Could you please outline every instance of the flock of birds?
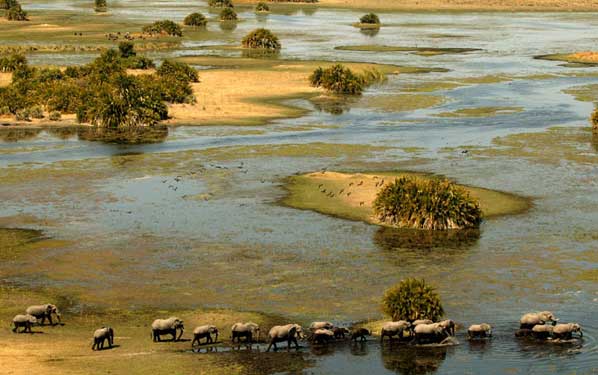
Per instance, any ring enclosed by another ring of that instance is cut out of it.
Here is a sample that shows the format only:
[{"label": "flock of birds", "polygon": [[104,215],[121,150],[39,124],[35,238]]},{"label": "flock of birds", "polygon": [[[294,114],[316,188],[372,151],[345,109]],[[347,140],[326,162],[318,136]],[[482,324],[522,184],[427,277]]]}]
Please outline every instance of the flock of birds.
[{"label": "flock of birds", "polygon": [[[310,323],[308,334],[305,334],[301,325],[294,323],[272,327],[268,332],[268,352],[272,347],[277,351],[277,343],[286,342],[289,350],[293,344],[299,349],[298,339],[306,339],[315,344],[326,344],[339,340],[365,341],[373,333],[365,327],[356,327],[352,329],[336,326],[327,320]],[[449,345],[458,343],[455,339],[456,323],[449,319],[438,322],[423,319],[410,322],[403,320],[386,322],[382,326],[380,333],[380,342],[386,337],[390,340],[396,338],[401,342],[417,345],[433,344],[438,345]],[[572,335],[577,332],[582,339],[583,333],[580,325],[576,323],[558,324],[558,319],[549,311],[524,314],[520,320],[520,328],[515,333],[515,337],[531,337],[538,340],[563,342],[563,340],[578,339]],[[36,324],[44,325],[46,318],[53,326],[52,315],[55,315],[61,324],[60,315],[56,306],[51,304],[29,306],[24,313],[13,317],[13,333],[32,333],[32,326]],[[157,319],[152,323],[152,337],[155,342],[162,341],[162,335],[172,335],[172,341],[180,340],[184,331],[184,321],[176,317]],[[250,345],[254,342],[254,337],[259,343],[260,329],[258,324],[251,322],[238,322],[231,327],[231,342],[240,344],[243,337],[244,343]],[[201,339],[205,339],[204,345],[217,343],[219,331],[216,326],[208,324],[196,327],[193,332],[192,348],[202,345]],[[92,350],[102,350],[107,341],[110,348],[114,345],[114,330],[110,327],[101,327],[94,332]],[[492,338],[492,325],[485,323],[470,325],[467,331],[468,340],[487,339]]]},{"label": "flock of birds", "polygon": [[[334,191],[330,188],[325,188],[324,183],[320,183],[317,187],[318,190],[329,198],[333,198],[338,195],[339,197],[344,194],[349,198],[353,192],[348,190],[352,189],[350,188],[356,189],[354,188],[360,187],[364,184],[364,180],[360,180],[360,181],[356,183],[351,181],[346,187],[344,187],[337,192]],[[373,179],[376,180],[375,186],[376,188],[384,186],[385,180],[384,178],[379,178],[378,176],[374,176]],[[364,207],[365,202],[360,200],[359,205]],[[326,173],[323,169],[322,174]]]}]

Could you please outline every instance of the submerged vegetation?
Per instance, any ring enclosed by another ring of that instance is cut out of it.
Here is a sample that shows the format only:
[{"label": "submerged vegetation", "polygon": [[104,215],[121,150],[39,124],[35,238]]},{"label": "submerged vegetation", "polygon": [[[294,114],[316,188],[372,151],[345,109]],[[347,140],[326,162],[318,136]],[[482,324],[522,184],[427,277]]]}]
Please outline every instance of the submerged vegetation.
[{"label": "submerged vegetation", "polygon": [[178,37],[182,37],[183,35],[182,29],[179,25],[174,22],[170,20],[165,20],[161,21],[157,21],[149,25],[143,27],[142,32],[150,34],[160,34]]},{"label": "submerged vegetation", "polygon": [[420,179],[408,177],[402,177],[385,186],[378,194],[373,204],[374,214],[380,222],[402,228],[424,229],[431,230],[441,230],[475,228],[481,223],[482,212],[477,201],[470,197],[469,193],[462,188],[447,180],[425,179]]},{"label": "submerged vegetation", "polygon": [[350,69],[341,64],[337,64],[327,69],[319,67],[315,70],[309,78],[311,85],[315,87],[321,87],[336,94],[360,95],[366,87],[374,83],[385,81],[385,76],[376,69],[367,70],[360,74],[354,72]]},{"label": "submerged vegetation", "polygon": [[429,319],[433,321],[438,321],[445,314],[439,297],[435,290],[424,281],[413,278],[407,278],[385,292],[382,302],[383,312],[391,317],[393,321],[404,320],[412,322],[419,319]]},{"label": "submerged vegetation", "polygon": [[220,12],[220,16],[219,16],[221,21],[236,21],[238,18],[237,14],[232,7],[226,7]]},{"label": "submerged vegetation", "polygon": [[281,44],[277,36],[267,29],[259,28],[248,33],[242,40],[242,46],[245,48],[257,49],[274,50],[281,50]]},{"label": "submerged vegetation", "polygon": [[204,15],[198,12],[194,12],[196,13],[192,13],[185,17],[184,22],[183,20],[184,25],[189,26],[198,27],[202,27],[207,25],[207,20]]},{"label": "submerged vegetation", "polygon": [[166,60],[155,74],[132,76],[127,74],[126,69],[130,67],[131,62],[146,61],[137,57],[130,43],[126,42],[120,45],[118,51],[113,49],[107,51],[91,63],[78,67],[68,67],[64,72],[55,68],[34,68],[27,65],[26,61],[18,65],[13,73],[12,81],[9,86],[0,88],[0,108],[4,108],[19,121],[28,121],[32,118],[44,117],[42,107],[56,119],[63,113],[76,114],[78,122],[113,128],[124,126],[151,126],[168,117],[168,111],[165,102],[181,103],[194,101],[190,84],[198,80],[197,73],[185,64]]}]

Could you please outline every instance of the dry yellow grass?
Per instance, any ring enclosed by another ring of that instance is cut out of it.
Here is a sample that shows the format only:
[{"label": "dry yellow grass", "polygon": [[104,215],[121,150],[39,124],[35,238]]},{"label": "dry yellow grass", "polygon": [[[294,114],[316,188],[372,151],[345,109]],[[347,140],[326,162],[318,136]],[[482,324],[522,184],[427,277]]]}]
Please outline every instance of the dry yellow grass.
[{"label": "dry yellow grass", "polygon": [[[411,10],[434,11],[440,10],[463,11],[593,11],[598,10],[598,2],[594,0],[489,0],[485,1],[477,0],[403,0],[399,1],[391,0],[319,0],[318,6],[378,10]],[[236,0],[240,3],[257,3],[259,0]]]},{"label": "dry yellow grass", "polygon": [[4,87],[9,85],[11,81],[12,77],[12,73],[0,73],[0,87]]},{"label": "dry yellow grass", "polygon": [[584,51],[586,52],[580,52],[569,55],[571,58],[577,61],[582,62],[594,63],[598,63],[598,52],[588,51]]}]

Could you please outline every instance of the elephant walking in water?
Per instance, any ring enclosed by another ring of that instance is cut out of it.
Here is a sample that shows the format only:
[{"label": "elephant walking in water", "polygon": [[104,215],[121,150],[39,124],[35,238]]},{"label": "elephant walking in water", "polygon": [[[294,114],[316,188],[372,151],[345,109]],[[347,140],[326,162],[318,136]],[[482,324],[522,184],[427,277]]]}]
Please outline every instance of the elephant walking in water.
[{"label": "elephant walking in water", "polygon": [[286,341],[288,344],[288,349],[290,349],[292,343],[294,343],[297,350],[299,348],[297,338],[303,338],[303,334],[302,327],[297,324],[288,324],[283,326],[275,326],[270,329],[269,333],[270,343],[266,351],[268,352],[273,345],[275,352],[277,349],[276,343]]},{"label": "elephant walking in water", "polygon": [[530,329],[534,329],[532,328],[537,325],[542,325],[550,322],[554,325],[559,321],[552,312],[546,311],[541,312],[533,313],[528,313],[523,315],[520,320],[520,330]]},{"label": "elephant walking in water", "polygon": [[480,324],[472,325],[468,328],[468,338],[470,339],[483,338],[487,338],[492,337],[492,328],[489,324],[485,323]]},{"label": "elephant walking in water", "polygon": [[251,343],[255,334],[257,333],[257,340],[259,341],[260,332],[260,328],[257,324],[252,322],[242,323],[239,322],[234,324],[231,328],[231,338],[232,342],[235,342],[235,338],[239,343],[242,336],[244,337],[247,343]]},{"label": "elephant walking in water", "polygon": [[[218,336],[219,332],[215,326],[211,325],[204,325],[195,328],[193,332],[194,337],[192,343],[193,347],[197,341],[197,345],[201,345],[200,339],[206,338],[206,344],[210,344],[218,340]],[[212,339],[212,334],[215,334],[215,339]]]},{"label": "elephant walking in water", "polygon": [[103,327],[96,330],[93,335],[93,341],[92,350],[102,350],[104,347],[104,343],[107,339],[108,343],[108,347],[112,349],[114,338],[114,332],[112,328],[108,327]]},{"label": "elephant walking in water", "polygon": [[448,337],[450,336],[450,332],[440,323],[433,323],[431,324],[421,324],[417,325],[414,329],[414,340],[415,344],[440,343]]},{"label": "elephant walking in water", "polygon": [[[179,341],[184,331],[184,325],[182,320],[176,317],[171,317],[167,319],[156,319],[152,324],[152,337],[154,342],[158,342],[161,341],[161,335],[172,335],[172,341]],[[179,335],[177,338],[177,330],[181,330]]]},{"label": "elephant walking in water", "polygon": [[554,339],[571,340],[573,337],[573,333],[578,332],[583,339],[583,333],[580,325],[576,323],[569,323],[567,324],[558,324],[554,326],[552,331]]},{"label": "elephant walking in water", "polygon": [[404,332],[409,332],[411,325],[409,322],[402,320],[394,322],[386,322],[383,326],[381,330],[380,340],[383,341],[386,336],[391,340],[394,336],[398,336],[399,340],[404,337]]},{"label": "elephant walking in water", "polygon": [[36,305],[30,306],[26,309],[26,313],[35,317],[39,321],[40,325],[44,324],[47,318],[51,326],[53,325],[52,316],[53,313],[56,317],[59,324],[61,321],[61,316],[56,306],[52,304],[45,304],[41,305]]},{"label": "elephant walking in water", "polygon": [[37,323],[37,319],[33,316],[28,314],[24,315],[16,315],[13,319],[12,323],[13,321],[14,328],[11,330],[15,333],[18,333],[18,328],[21,327],[24,329],[19,333],[32,333],[32,332],[31,328],[33,324]]}]

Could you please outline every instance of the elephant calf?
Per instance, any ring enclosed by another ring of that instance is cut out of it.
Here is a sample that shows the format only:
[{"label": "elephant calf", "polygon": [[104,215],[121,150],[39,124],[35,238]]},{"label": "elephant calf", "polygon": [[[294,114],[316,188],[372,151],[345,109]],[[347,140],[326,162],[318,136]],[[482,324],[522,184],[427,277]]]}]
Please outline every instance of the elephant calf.
[{"label": "elephant calf", "polygon": [[[161,341],[161,335],[165,335],[169,334],[172,335],[172,341],[179,341],[184,331],[184,325],[182,320],[176,317],[171,317],[167,319],[156,319],[152,324],[152,337],[154,342]],[[181,330],[179,335],[177,338],[177,330]]]},{"label": "elephant calf", "polygon": [[468,338],[470,339],[483,338],[487,338],[492,337],[492,328],[489,324],[485,323],[480,324],[472,325],[468,328]]},{"label": "elephant calf", "polygon": [[402,320],[394,322],[386,322],[383,326],[381,330],[380,340],[383,341],[387,335],[391,340],[393,336],[398,336],[399,340],[404,338],[404,332],[409,330],[411,328],[411,324],[409,322]]},{"label": "elephant calf", "polygon": [[573,337],[573,333],[578,332],[583,339],[583,333],[580,325],[576,323],[569,323],[567,324],[558,324],[554,326],[552,331],[554,339],[571,340]]},{"label": "elephant calf", "polygon": [[[32,332],[31,328],[33,324],[37,323],[37,319],[33,316],[28,314],[24,315],[20,314],[21,315],[17,315],[13,318],[13,322],[14,328],[11,330],[15,333],[33,333]],[[20,332],[16,331],[20,327],[24,329]]]},{"label": "elephant calf", "polygon": [[370,336],[371,332],[367,329],[362,327],[363,328],[358,328],[353,330],[351,333],[351,340],[356,341],[357,341],[358,338],[362,342],[367,340],[366,336]]},{"label": "elephant calf", "polygon": [[546,324],[548,322],[552,322],[553,325],[557,323],[558,319],[554,315],[552,312],[546,311],[542,311],[544,312],[530,313],[524,314],[520,320],[520,329],[533,329],[533,326]]},{"label": "elephant calf", "polygon": [[297,350],[299,348],[297,338],[303,338],[303,331],[301,326],[297,324],[289,324],[281,326],[275,326],[270,329],[269,333],[270,343],[266,351],[268,352],[273,345],[275,351],[277,348],[276,343],[286,341],[288,345],[287,349],[290,349],[292,343],[294,343]]},{"label": "elephant calf", "polygon": [[93,341],[92,350],[102,350],[104,347],[104,343],[107,339],[108,343],[108,347],[112,349],[114,337],[114,330],[110,327],[103,327],[96,330],[93,335]]},{"label": "elephant calf", "polygon": [[332,331],[333,331],[335,340],[336,339],[345,339],[346,337],[350,332],[347,328],[335,327],[334,327]]},{"label": "elephant calf", "polygon": [[260,328],[258,324],[251,322],[246,323],[235,323],[231,328],[231,340],[234,344],[236,338],[238,343],[243,336],[249,344],[253,339],[253,335],[257,333],[257,339],[259,342]]},{"label": "elephant calf", "polygon": [[44,324],[47,318],[51,326],[53,324],[52,315],[54,314],[56,317],[59,324],[61,321],[61,316],[56,306],[52,304],[45,304],[41,305],[36,305],[30,306],[26,309],[26,313],[35,317],[40,322],[40,326]]},{"label": "elephant calf", "polygon": [[553,326],[549,325],[541,324],[537,324],[539,325],[535,325],[532,329],[532,336],[537,339],[545,340],[551,337],[552,335],[553,330]]},{"label": "elephant calf", "polygon": [[[197,345],[201,345],[200,339],[206,338],[206,344],[210,344],[218,340],[218,336],[219,332],[215,326],[211,325],[204,325],[195,328],[193,332],[194,337],[192,343],[193,347],[197,341]],[[216,335],[215,336],[215,340],[212,339],[212,334]]]}]

